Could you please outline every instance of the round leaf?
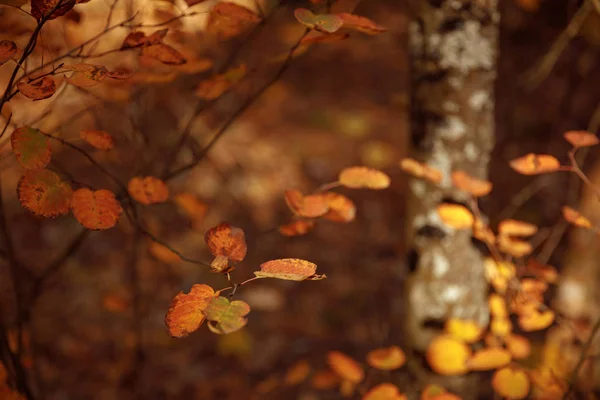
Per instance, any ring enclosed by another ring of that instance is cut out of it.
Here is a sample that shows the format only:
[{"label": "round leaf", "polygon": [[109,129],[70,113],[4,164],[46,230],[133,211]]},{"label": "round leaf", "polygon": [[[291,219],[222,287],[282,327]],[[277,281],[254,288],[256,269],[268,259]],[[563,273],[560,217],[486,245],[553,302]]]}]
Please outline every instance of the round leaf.
[{"label": "round leaf", "polygon": [[146,177],[135,177],[130,180],[128,184],[128,193],[137,201],[146,205],[164,202],[169,198],[169,191],[167,185],[161,180],[151,176]]},{"label": "round leaf", "polygon": [[80,133],[80,137],[92,146],[97,149],[106,151],[113,148],[115,143],[114,139],[111,135],[104,131],[96,130],[82,130]]},{"label": "round leaf", "polygon": [[112,192],[104,189],[95,191],[85,188],[74,191],[71,202],[71,208],[76,219],[85,227],[89,229],[100,230],[108,229],[115,226],[123,210]]},{"label": "round leaf", "polygon": [[500,396],[509,399],[517,400],[526,398],[530,389],[530,384],[529,379],[526,373],[522,368],[516,367],[506,367],[496,371],[492,378],[492,386],[495,392]]},{"label": "round leaf", "polygon": [[382,370],[392,370],[397,369],[403,366],[406,360],[405,354],[399,347],[395,346],[390,346],[392,347],[376,349],[371,351],[367,354],[367,361],[369,365],[375,368]]},{"label": "round leaf", "polygon": [[46,99],[50,97],[54,94],[56,90],[56,85],[53,77],[46,76],[39,79],[36,79],[28,82],[23,80],[18,82],[17,88],[21,94],[30,99],[35,100],[41,100]]},{"label": "round leaf", "polygon": [[479,340],[483,333],[483,328],[476,321],[470,320],[465,320],[453,318],[448,319],[445,325],[445,331],[452,336],[463,341],[467,343],[473,343]]},{"label": "round leaf", "polygon": [[438,170],[434,168],[410,158],[406,158],[400,161],[400,166],[402,170],[414,176],[415,177],[424,179],[429,181],[435,184],[441,184],[443,177],[442,173]]},{"label": "round leaf", "polygon": [[403,394],[401,394],[398,387],[390,383],[382,383],[375,386],[368,391],[362,398],[362,400],[405,400],[408,398]]},{"label": "round leaf", "polygon": [[462,375],[468,372],[468,368],[466,364],[471,355],[471,350],[463,341],[454,338],[449,335],[442,335],[433,339],[428,348],[426,354],[426,358],[433,371],[441,375]]},{"label": "round leaf", "polygon": [[499,347],[491,347],[482,349],[474,353],[472,357],[466,362],[469,369],[473,371],[482,371],[496,369],[507,365],[511,361],[512,357],[509,351]]},{"label": "round leaf", "polygon": [[350,188],[359,188],[376,189],[376,190],[388,188],[390,184],[390,179],[388,175],[381,171],[372,168],[360,166],[352,167],[342,170],[337,180],[344,186]]},{"label": "round leaf", "polygon": [[47,166],[51,159],[51,150],[50,145],[46,136],[42,134],[39,130],[28,127],[22,127],[15,130],[11,136],[11,145],[14,153],[19,163],[26,169],[39,169]]},{"label": "round leaf", "polygon": [[592,224],[590,220],[581,214],[577,211],[567,206],[562,206],[562,212],[563,216],[566,221],[576,226],[584,228],[591,228]]},{"label": "round leaf", "polygon": [[361,382],[364,378],[364,371],[361,365],[356,361],[350,357],[338,351],[331,351],[328,353],[327,360],[328,364],[335,373],[343,379],[355,383]]},{"label": "round leaf", "polygon": [[222,334],[226,334],[234,332],[240,329],[247,324],[247,318],[244,317],[250,312],[250,306],[245,302],[236,300],[236,301],[231,302],[226,298],[221,296],[211,298],[203,312],[206,318],[209,322],[208,327],[213,333]]},{"label": "round leaf", "polygon": [[444,203],[437,206],[437,210],[438,214],[443,222],[447,225],[453,228],[458,229],[467,229],[472,228],[475,219],[471,212],[465,207],[457,204]]},{"label": "round leaf", "polygon": [[463,171],[454,171],[451,176],[452,180],[454,186],[460,190],[464,191],[476,197],[484,196],[490,193],[493,187],[492,183],[486,180],[475,178],[469,175]]},{"label": "round leaf", "polygon": [[353,201],[346,196],[333,192],[327,192],[322,195],[324,198],[325,204],[329,211],[324,215],[324,218],[336,222],[350,222],[354,220],[356,215],[356,207]]},{"label": "round leaf", "polygon": [[51,171],[43,169],[37,169],[35,170],[27,170],[18,182],[17,187],[18,197],[21,204],[24,208],[36,215],[49,218],[68,213],[72,194],[72,188],[65,182],[61,181],[60,177]]},{"label": "round leaf", "polygon": [[257,277],[264,278],[273,278],[285,280],[299,281],[308,280],[317,280],[324,279],[326,275],[317,275],[315,274],[317,266],[313,263],[305,260],[289,258],[269,261],[260,265],[261,271],[253,272]]},{"label": "round leaf", "polygon": [[180,52],[174,48],[166,44],[162,43],[160,43],[153,45],[149,46],[142,49],[142,55],[155,59],[160,62],[167,65],[181,65],[187,62],[186,58]]},{"label": "round leaf", "polygon": [[183,337],[188,335],[198,329],[201,325],[205,318],[203,312],[207,305],[210,299],[215,298],[215,292],[211,287],[203,284],[194,284],[188,295],[180,291],[173,300],[165,318],[165,323],[172,337]]},{"label": "round leaf", "polygon": [[524,175],[534,175],[556,171],[560,170],[561,164],[555,157],[544,154],[537,154],[529,153],[529,154],[513,160],[508,164],[517,172]]},{"label": "round leaf", "polygon": [[247,251],[247,247],[243,230],[225,223],[223,223],[208,230],[205,235],[205,240],[211,252],[215,256],[223,256],[233,261],[238,262],[242,261],[246,255]]},{"label": "round leaf", "polygon": [[570,143],[573,147],[577,148],[588,147],[592,146],[597,145],[600,141],[597,136],[592,133],[585,131],[569,131],[564,134],[565,140]]}]

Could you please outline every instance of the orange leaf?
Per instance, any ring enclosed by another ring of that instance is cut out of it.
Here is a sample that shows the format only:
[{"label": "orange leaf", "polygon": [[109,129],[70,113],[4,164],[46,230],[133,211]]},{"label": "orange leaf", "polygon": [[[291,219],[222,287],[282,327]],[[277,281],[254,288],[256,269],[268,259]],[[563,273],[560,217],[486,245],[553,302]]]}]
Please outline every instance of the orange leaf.
[{"label": "orange leaf", "polygon": [[356,207],[352,200],[345,196],[334,192],[327,192],[322,195],[329,211],[324,216],[324,218],[337,222],[349,222],[355,220],[356,211]]},{"label": "orange leaf", "polygon": [[304,196],[300,191],[293,189],[287,189],[284,193],[285,202],[293,213],[299,216],[307,218],[316,218],[324,215],[329,211],[326,197],[321,194],[319,194]]},{"label": "orange leaf", "polygon": [[538,226],[526,222],[512,219],[507,219],[500,222],[498,228],[499,234],[503,235],[521,237],[526,237],[534,235],[538,230]]},{"label": "orange leaf", "polygon": [[332,371],[328,369],[318,371],[314,374],[312,379],[311,386],[315,389],[324,390],[328,390],[332,389],[339,384],[340,378]]},{"label": "orange leaf", "polygon": [[351,167],[342,170],[339,175],[338,180],[340,184],[346,187],[355,189],[364,188],[378,190],[388,188],[390,184],[390,179],[388,175],[379,170],[367,167],[359,166]]},{"label": "orange leaf", "polygon": [[161,180],[151,176],[146,177],[135,177],[130,180],[128,184],[128,192],[134,199],[140,203],[148,205],[158,203],[165,202],[169,196],[169,190],[166,184]]},{"label": "orange leaf", "polygon": [[271,260],[260,265],[261,271],[253,272],[257,277],[264,278],[273,278],[285,280],[299,281],[308,280],[319,280],[327,277],[324,275],[316,275],[316,264],[300,259],[289,258],[287,259],[283,259]]},{"label": "orange leaf", "polygon": [[490,327],[490,331],[495,335],[502,338],[506,336],[512,332],[512,323],[508,317],[495,317],[491,319]]},{"label": "orange leaf", "polygon": [[193,194],[183,192],[185,193],[180,193],[174,196],[174,201],[194,223],[194,226],[199,225],[204,219],[208,210],[208,206],[202,202]]},{"label": "orange leaf", "polygon": [[172,337],[184,337],[198,329],[201,325],[205,318],[203,312],[207,306],[210,299],[215,298],[215,292],[211,287],[203,284],[194,284],[188,295],[180,291],[174,298],[166,315],[165,323]]},{"label": "orange leaf", "polygon": [[85,88],[95,86],[105,80],[108,74],[108,70],[104,66],[81,63],[80,64],[68,65],[63,66],[63,70],[68,71],[73,71],[74,73],[66,80],[72,85]]},{"label": "orange leaf", "polygon": [[505,299],[501,296],[495,293],[489,295],[488,301],[490,312],[494,317],[499,318],[508,318],[508,313]]},{"label": "orange leaf", "polygon": [[232,68],[222,74],[215,75],[212,77],[201,82],[195,89],[195,94],[200,97],[207,100],[213,100],[218,98],[226,92],[230,90],[233,86],[243,79],[243,78],[247,73],[247,68],[245,64],[243,64],[238,67]]},{"label": "orange leaf", "polygon": [[483,333],[483,328],[476,321],[470,320],[466,320],[454,318],[451,318],[446,321],[445,327],[445,331],[452,336],[467,343],[473,343],[479,340]]},{"label": "orange leaf", "polygon": [[437,206],[437,211],[443,223],[455,229],[467,229],[472,228],[474,221],[474,217],[470,211],[465,207],[461,205],[447,203],[443,203]]},{"label": "orange leaf", "polygon": [[[31,14],[35,19],[39,21],[43,18],[49,20],[57,18],[65,14],[73,8],[76,3],[76,0],[31,0]],[[60,1],[60,6],[56,7],[59,3]]]},{"label": "orange leaf", "polygon": [[466,363],[471,355],[471,350],[464,342],[449,335],[445,334],[434,338],[428,347],[426,354],[426,358],[433,371],[441,375],[462,375],[468,372]]},{"label": "orange leaf", "polygon": [[53,77],[46,76],[39,79],[32,80],[28,82],[22,80],[17,83],[17,88],[20,93],[26,97],[33,100],[41,100],[46,99],[50,97],[54,94],[56,90],[56,85]]},{"label": "orange leaf", "polygon": [[336,374],[345,380],[355,383],[361,382],[364,378],[364,371],[361,365],[356,361],[350,357],[338,351],[331,351],[328,353],[327,360],[328,364]]},{"label": "orange leaf", "polygon": [[407,400],[407,397],[403,394],[401,394],[398,387],[390,383],[381,383],[371,388],[362,398],[362,400]]},{"label": "orange leaf", "polygon": [[307,379],[311,369],[310,365],[307,360],[300,360],[288,368],[284,377],[284,381],[286,385],[297,385],[303,382]]},{"label": "orange leaf", "polygon": [[472,357],[466,362],[469,369],[473,371],[483,371],[495,369],[505,366],[511,361],[512,357],[510,352],[500,347],[491,347],[482,349],[474,353]]},{"label": "orange leaf", "polygon": [[126,49],[142,47],[146,47],[157,44],[162,43],[162,41],[166,36],[168,32],[168,29],[162,29],[152,33],[150,36],[146,36],[144,32],[137,31],[131,32],[127,35],[122,44],[121,48],[122,50]]},{"label": "orange leaf", "polygon": [[11,146],[18,162],[26,169],[36,169],[45,168],[51,160],[51,149],[46,136],[42,134],[39,130],[28,127],[22,127],[15,130],[11,136]]},{"label": "orange leaf", "polygon": [[250,311],[250,306],[245,302],[237,300],[230,302],[228,298],[220,296],[210,298],[207,305],[202,311],[208,321],[208,327],[213,333],[220,334],[228,334],[239,330],[247,324],[247,320],[246,316]]},{"label": "orange leaf", "polygon": [[531,353],[531,346],[530,342],[526,337],[519,335],[513,334],[511,333],[505,337],[505,343],[509,352],[512,354],[513,358],[518,359],[524,359],[528,357]]},{"label": "orange leaf", "polygon": [[97,149],[102,150],[109,150],[113,148],[115,143],[114,139],[111,135],[104,131],[96,130],[82,130],[80,133],[80,137],[92,146]]},{"label": "orange leaf", "polygon": [[310,10],[303,8],[299,8],[294,11],[294,15],[299,22],[311,29],[315,29],[322,32],[333,33],[340,29],[343,26],[344,22],[339,16],[330,14],[324,14],[316,15]]},{"label": "orange leaf", "polygon": [[243,230],[225,223],[222,223],[208,230],[205,235],[205,240],[211,252],[215,256],[223,256],[232,261],[239,262],[243,260],[247,252],[247,247]]},{"label": "orange leaf", "polygon": [[344,12],[336,15],[343,21],[343,26],[352,29],[371,35],[374,35],[388,31],[387,29],[377,24],[373,21],[365,17],[360,16]]},{"label": "orange leaf", "polygon": [[229,2],[218,2],[210,11],[207,24],[206,31],[217,36],[219,39],[230,39],[246,31],[251,27],[261,21],[260,17],[250,10],[240,5]]},{"label": "orange leaf", "polygon": [[367,361],[369,365],[375,368],[382,370],[392,370],[397,369],[403,366],[406,360],[405,354],[398,346],[392,346],[387,348],[381,348],[370,351],[367,355]]},{"label": "orange leaf", "polygon": [[181,257],[177,254],[164,245],[154,241],[152,241],[149,247],[150,253],[157,259],[167,264],[175,264],[181,262]]},{"label": "orange leaf", "polygon": [[543,264],[532,258],[528,260],[527,271],[534,276],[548,283],[555,283],[558,278],[558,274],[557,269],[549,265]]},{"label": "orange leaf", "polygon": [[177,50],[171,46],[163,43],[160,43],[142,48],[142,55],[152,58],[164,64],[169,65],[181,65],[187,62],[186,58]]},{"label": "orange leaf", "polygon": [[489,194],[493,186],[491,182],[472,177],[463,171],[455,171],[451,174],[453,185],[460,190],[467,192],[476,197],[480,197]]},{"label": "orange leaf", "polygon": [[562,209],[563,216],[566,221],[578,227],[587,228],[591,228],[592,224],[590,220],[582,215],[577,211],[567,206],[563,206]]},{"label": "orange leaf", "polygon": [[231,265],[229,265],[229,260],[226,256],[220,255],[219,255],[215,257],[211,263],[211,271],[217,273],[227,273],[232,271],[236,268]]},{"label": "orange leaf", "polygon": [[22,206],[29,211],[36,215],[50,218],[68,213],[72,194],[72,188],[65,182],[61,181],[60,177],[51,171],[44,169],[37,169],[35,170],[27,170],[20,179],[17,185],[18,198]]},{"label": "orange leaf", "polygon": [[307,233],[314,228],[316,222],[309,220],[296,220],[288,224],[279,227],[279,231],[282,235],[287,236],[298,236],[303,235]]},{"label": "orange leaf", "polygon": [[71,209],[76,219],[85,227],[89,229],[98,230],[108,229],[115,226],[123,210],[112,192],[104,189],[95,191],[86,188],[82,188],[75,191],[72,196],[71,203]]},{"label": "orange leaf", "polygon": [[13,57],[17,52],[17,48],[16,44],[12,41],[6,40],[0,40],[0,66],[2,65],[9,60],[13,58]]},{"label": "orange leaf", "polygon": [[544,329],[548,327],[553,323],[555,316],[553,310],[548,310],[540,312],[536,310],[531,310],[531,311],[524,313],[519,316],[519,324],[522,329],[527,332],[540,330]]},{"label": "orange leaf", "polygon": [[449,392],[444,388],[438,385],[434,384],[428,384],[422,391],[420,400],[461,400],[461,398]]},{"label": "orange leaf", "polygon": [[565,140],[570,143],[573,147],[577,148],[588,147],[592,146],[597,145],[600,141],[596,135],[592,133],[585,131],[569,131],[564,134]]},{"label": "orange leaf", "polygon": [[435,184],[440,184],[443,178],[442,173],[438,170],[434,168],[410,158],[405,158],[400,162],[400,166],[402,170],[418,178],[422,178],[427,180]]},{"label": "orange leaf", "polygon": [[530,153],[526,155],[510,161],[510,166],[517,172],[524,175],[533,175],[557,171],[561,168],[560,162],[555,157],[544,154],[536,154]]},{"label": "orange leaf", "polygon": [[504,367],[504,368],[497,370],[492,377],[492,387],[497,394],[508,399],[512,399],[517,400],[526,398],[530,389],[530,384],[529,379],[525,371],[519,367]]},{"label": "orange leaf", "polygon": [[499,250],[514,257],[523,257],[532,253],[533,251],[533,246],[528,242],[512,238],[504,235],[499,235],[497,241]]}]

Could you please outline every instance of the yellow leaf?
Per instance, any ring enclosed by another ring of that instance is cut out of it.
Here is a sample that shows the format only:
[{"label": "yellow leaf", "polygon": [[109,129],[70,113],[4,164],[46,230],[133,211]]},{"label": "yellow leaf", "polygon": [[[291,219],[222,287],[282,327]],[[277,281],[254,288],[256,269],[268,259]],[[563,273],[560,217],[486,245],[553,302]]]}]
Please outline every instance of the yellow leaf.
[{"label": "yellow leaf", "polygon": [[449,335],[445,334],[434,338],[427,349],[426,358],[433,371],[441,375],[462,375],[468,372],[468,368],[466,364],[471,355],[471,350],[464,342]]},{"label": "yellow leaf", "polygon": [[467,229],[472,228],[474,221],[474,217],[470,211],[466,207],[456,204],[444,203],[437,206],[437,210],[438,214],[443,222],[447,225],[453,228],[458,229]]},{"label": "yellow leaf", "polygon": [[486,195],[490,193],[493,186],[491,182],[473,177],[469,175],[463,171],[454,171],[451,176],[453,184],[455,187],[470,194],[475,197],[481,197]]},{"label": "yellow leaf", "polygon": [[388,175],[379,170],[367,167],[359,166],[347,168],[341,171],[338,178],[339,183],[346,187],[355,189],[364,188],[378,190],[388,188],[390,184],[390,179]]},{"label": "yellow leaf", "polygon": [[445,327],[445,331],[449,334],[455,338],[463,341],[467,343],[473,343],[479,340],[483,332],[483,328],[476,321],[470,320],[463,320],[455,318],[451,318],[446,321]]},{"label": "yellow leaf", "polygon": [[400,162],[400,166],[402,170],[414,176],[415,177],[424,179],[429,181],[435,184],[441,184],[443,177],[442,173],[438,170],[425,164],[419,162],[411,158],[405,158]]},{"label": "yellow leaf", "polygon": [[504,368],[497,370],[492,377],[492,386],[497,394],[503,397],[510,399],[517,400],[526,398],[530,390],[530,384],[529,379],[525,371],[519,367],[504,367]]},{"label": "yellow leaf", "polygon": [[485,348],[474,353],[472,357],[467,362],[468,367],[473,371],[482,371],[496,369],[507,365],[511,361],[512,357],[510,352],[500,347],[493,347],[489,348]]},{"label": "yellow leaf", "polygon": [[531,153],[513,160],[510,162],[510,166],[517,172],[524,175],[533,175],[557,171],[561,168],[560,162],[554,157],[546,154],[536,154]]},{"label": "yellow leaf", "polygon": [[370,351],[367,355],[367,361],[369,365],[375,368],[382,370],[393,370],[399,368],[403,366],[406,360],[405,354],[399,347],[395,346],[385,348],[381,348]]}]

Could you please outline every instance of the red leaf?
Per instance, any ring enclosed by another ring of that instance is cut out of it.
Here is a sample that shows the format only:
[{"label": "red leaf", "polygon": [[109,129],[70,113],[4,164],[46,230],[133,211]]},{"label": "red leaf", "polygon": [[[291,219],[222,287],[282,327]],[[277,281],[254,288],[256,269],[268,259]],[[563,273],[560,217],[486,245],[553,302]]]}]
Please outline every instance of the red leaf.
[{"label": "red leaf", "polygon": [[60,177],[51,171],[44,169],[26,170],[17,185],[18,198],[21,204],[24,208],[36,215],[50,218],[68,213],[72,194],[72,188],[65,182],[61,181]]},{"label": "red leaf", "polygon": [[18,82],[17,87],[20,93],[26,97],[35,100],[40,100],[48,98],[52,96],[56,92],[56,87],[54,79],[48,76],[47,76],[29,82],[23,81]]},{"label": "red leaf", "polygon": [[[44,17],[48,20],[54,19],[61,16],[65,14],[73,8],[76,3],[76,0],[31,0],[31,13],[34,18],[39,21]],[[52,11],[52,12],[49,16],[48,14]]]}]

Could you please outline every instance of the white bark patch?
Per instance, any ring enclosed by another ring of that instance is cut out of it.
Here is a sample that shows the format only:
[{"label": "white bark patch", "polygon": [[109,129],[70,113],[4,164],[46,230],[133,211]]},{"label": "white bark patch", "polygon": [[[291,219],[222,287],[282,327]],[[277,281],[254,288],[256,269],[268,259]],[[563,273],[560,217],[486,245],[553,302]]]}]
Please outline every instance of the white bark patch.
[{"label": "white bark patch", "polygon": [[431,158],[427,159],[427,164],[434,168],[438,169],[442,174],[442,180],[440,184],[441,188],[447,188],[451,186],[452,159],[448,151],[447,145],[440,140],[434,140],[433,147],[431,154]]},{"label": "white bark patch", "polygon": [[450,268],[450,264],[446,256],[442,252],[438,251],[434,251],[431,255],[433,259],[432,262],[433,269],[432,271],[434,278],[440,278],[444,276]]},{"label": "white bark patch", "polygon": [[440,136],[445,139],[452,140],[457,140],[464,136],[466,132],[466,126],[458,116],[450,116],[445,119],[445,124],[439,127],[438,129]]},{"label": "white bark patch", "polygon": [[467,142],[465,145],[464,150],[466,157],[469,161],[474,161],[478,159],[479,153],[477,147],[478,146],[475,146],[473,142]]},{"label": "white bark patch", "polygon": [[468,101],[470,106],[476,111],[481,111],[484,107],[489,101],[490,97],[488,92],[483,90],[478,90],[478,91],[473,92]]},{"label": "white bark patch", "polygon": [[446,285],[444,291],[439,295],[448,303],[456,303],[464,294],[465,290],[468,290],[468,288],[457,285]]},{"label": "white bark patch", "polygon": [[[494,58],[493,45],[488,38],[482,35],[480,23],[475,21],[466,21],[461,29],[453,31],[443,36],[439,42],[440,65],[442,68],[455,69],[465,75],[474,69],[491,69],[494,62]],[[430,46],[434,46],[438,40],[437,35],[432,35],[429,42]]]},{"label": "white bark patch", "polygon": [[425,182],[419,179],[414,179],[409,183],[410,188],[415,196],[415,197],[420,198],[422,198],[426,193],[427,188]]}]

